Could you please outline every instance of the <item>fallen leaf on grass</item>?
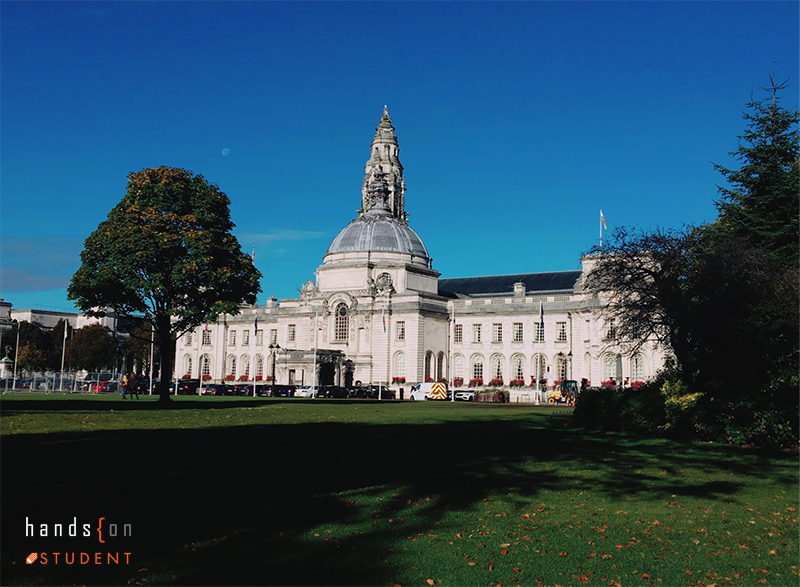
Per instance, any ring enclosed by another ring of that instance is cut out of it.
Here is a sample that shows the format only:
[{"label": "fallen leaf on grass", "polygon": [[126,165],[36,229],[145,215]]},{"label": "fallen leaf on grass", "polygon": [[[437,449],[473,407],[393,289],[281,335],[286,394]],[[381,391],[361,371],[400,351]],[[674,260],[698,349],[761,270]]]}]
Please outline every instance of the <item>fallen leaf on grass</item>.
[{"label": "fallen leaf on grass", "polygon": [[426,583],[430,585],[434,585],[435,583],[435,581],[433,579],[429,578],[427,580],[426,578]]},{"label": "fallen leaf on grass", "polygon": [[561,552],[560,551],[559,556],[566,557],[567,555],[567,553],[565,552]]}]

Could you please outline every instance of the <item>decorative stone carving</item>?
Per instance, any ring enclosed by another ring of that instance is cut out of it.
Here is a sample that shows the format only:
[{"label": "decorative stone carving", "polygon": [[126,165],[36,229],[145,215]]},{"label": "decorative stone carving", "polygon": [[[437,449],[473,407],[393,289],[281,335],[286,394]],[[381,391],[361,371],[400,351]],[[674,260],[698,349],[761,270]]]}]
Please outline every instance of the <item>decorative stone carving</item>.
[{"label": "decorative stone carving", "polygon": [[393,281],[391,275],[388,273],[381,273],[378,277],[376,281],[376,286],[378,293],[383,294],[387,294],[394,293],[395,289],[393,286]]},{"label": "decorative stone carving", "polygon": [[302,287],[300,294],[300,298],[306,298],[313,297],[317,293],[318,289],[314,284],[313,280],[309,279]]}]

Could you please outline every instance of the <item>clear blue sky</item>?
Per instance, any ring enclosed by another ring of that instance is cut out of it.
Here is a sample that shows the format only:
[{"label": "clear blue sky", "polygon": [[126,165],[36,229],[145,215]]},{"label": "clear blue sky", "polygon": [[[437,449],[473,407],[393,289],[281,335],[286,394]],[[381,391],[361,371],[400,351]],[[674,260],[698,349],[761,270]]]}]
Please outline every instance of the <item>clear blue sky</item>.
[{"label": "clear blue sky", "polygon": [[799,84],[798,2],[288,2],[3,2],[0,6],[0,137],[1,141],[0,296],[17,308],[71,307],[65,290],[78,264],[83,242],[125,193],[127,173],[159,165],[184,167],[217,184],[231,198],[235,233],[246,253],[256,246],[256,264],[264,275],[259,299],[296,297],[298,288],[313,275],[334,235],[355,217],[371,139],[386,104],[393,119],[405,171],[410,225],[421,236],[443,278],[577,269],[580,255],[597,242],[601,207],[610,226],[675,227],[714,220],[719,176],[711,162],[729,165],[744,125],[741,114],[752,93],[759,98],[774,68],[780,81],[791,78],[782,105],[796,109]]}]

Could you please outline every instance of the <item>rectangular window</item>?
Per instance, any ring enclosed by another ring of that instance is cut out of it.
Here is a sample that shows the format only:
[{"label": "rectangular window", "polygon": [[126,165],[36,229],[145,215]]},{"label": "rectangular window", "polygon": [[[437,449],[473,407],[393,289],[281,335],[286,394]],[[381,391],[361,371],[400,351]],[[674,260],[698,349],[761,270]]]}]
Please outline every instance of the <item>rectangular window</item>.
[{"label": "rectangular window", "polygon": [[498,323],[494,323],[492,331],[492,342],[498,343],[502,341],[502,324]]},{"label": "rectangular window", "polygon": [[288,327],[288,341],[291,342],[295,342],[296,338],[296,325],[294,324],[289,324]]},{"label": "rectangular window", "polygon": [[454,342],[457,343],[462,343],[463,341],[463,325],[461,324],[456,324],[454,328]]},{"label": "rectangular window", "polygon": [[473,326],[473,342],[476,343],[480,343],[481,341],[481,324],[476,324],[474,325]]},{"label": "rectangular window", "polygon": [[523,342],[523,323],[513,323],[513,342]]},{"label": "rectangular window", "polygon": [[567,342],[567,335],[566,322],[556,322],[556,340],[559,342]]},{"label": "rectangular window", "polygon": [[616,329],[613,317],[607,321],[607,328],[606,337],[608,340],[612,340],[616,339],[617,334],[616,333]]},{"label": "rectangular window", "polygon": [[405,341],[405,321],[398,321],[396,324],[396,335],[398,341]]},{"label": "rectangular window", "polygon": [[203,330],[202,340],[202,344],[205,345],[210,345],[211,343],[211,332],[208,328]]},{"label": "rectangular window", "polygon": [[544,342],[545,338],[544,325],[540,322],[535,324],[535,333],[534,342]]},{"label": "rectangular window", "polygon": [[261,346],[263,345],[263,330],[256,330],[256,335],[255,333],[256,341],[256,345]]},{"label": "rectangular window", "polygon": [[231,330],[229,334],[229,342],[230,346],[235,346],[236,344],[236,332],[235,330]]},{"label": "rectangular window", "polygon": [[270,344],[274,345],[277,344],[277,329],[271,329],[270,332]]},{"label": "rectangular window", "polygon": [[585,323],[585,327],[584,340],[586,341],[590,341],[591,339],[591,324],[590,320],[586,320]]},{"label": "rectangular window", "polygon": [[185,346],[191,346],[192,344],[192,332],[187,332],[185,336]]},{"label": "rectangular window", "polygon": [[243,333],[242,341],[242,345],[249,345],[250,335],[250,331],[248,330],[244,330]]}]

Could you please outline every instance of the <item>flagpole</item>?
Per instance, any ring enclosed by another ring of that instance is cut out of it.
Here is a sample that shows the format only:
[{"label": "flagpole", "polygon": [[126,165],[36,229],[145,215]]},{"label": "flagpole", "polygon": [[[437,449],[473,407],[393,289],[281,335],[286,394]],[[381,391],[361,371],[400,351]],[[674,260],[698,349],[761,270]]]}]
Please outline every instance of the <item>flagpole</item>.
[{"label": "flagpole", "polygon": [[599,234],[599,247],[602,251],[602,240],[603,224],[603,220],[602,209],[600,212]]}]

